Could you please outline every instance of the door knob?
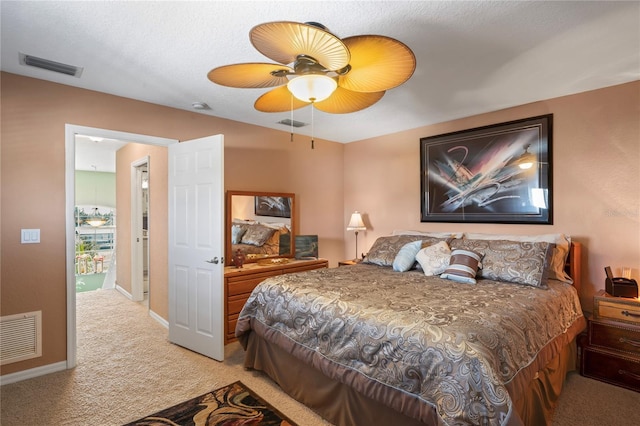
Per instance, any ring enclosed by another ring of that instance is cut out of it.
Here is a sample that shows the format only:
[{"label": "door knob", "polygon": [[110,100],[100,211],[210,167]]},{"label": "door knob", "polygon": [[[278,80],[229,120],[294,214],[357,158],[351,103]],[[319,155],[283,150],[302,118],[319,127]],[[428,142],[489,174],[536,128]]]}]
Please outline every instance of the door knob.
[{"label": "door knob", "polygon": [[208,263],[218,264],[219,262],[218,257],[214,257],[213,259],[205,261]]}]

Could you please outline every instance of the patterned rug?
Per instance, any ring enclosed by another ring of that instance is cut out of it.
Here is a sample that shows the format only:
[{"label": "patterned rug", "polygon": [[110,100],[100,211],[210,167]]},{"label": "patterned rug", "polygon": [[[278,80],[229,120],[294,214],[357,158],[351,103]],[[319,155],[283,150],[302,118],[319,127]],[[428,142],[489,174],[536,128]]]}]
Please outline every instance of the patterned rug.
[{"label": "patterned rug", "polygon": [[295,426],[297,425],[239,381],[163,410],[130,423],[124,426],[249,426]]}]

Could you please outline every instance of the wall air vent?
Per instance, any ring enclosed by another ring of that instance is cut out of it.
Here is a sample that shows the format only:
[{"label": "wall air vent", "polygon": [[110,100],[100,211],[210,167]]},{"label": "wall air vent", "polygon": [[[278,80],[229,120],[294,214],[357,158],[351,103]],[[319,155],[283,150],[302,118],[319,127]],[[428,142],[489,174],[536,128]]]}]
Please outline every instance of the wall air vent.
[{"label": "wall air vent", "polygon": [[3,365],[28,359],[42,356],[42,311],[35,311],[19,314],[0,317],[0,365]]},{"label": "wall air vent", "polygon": [[279,121],[278,120],[278,124],[282,124],[288,126],[299,127],[303,127],[309,124],[307,123],[289,119],[284,119]]},{"label": "wall air vent", "polygon": [[20,53],[19,54],[19,61],[21,65],[27,65],[63,74],[73,76],[79,78],[83,72],[83,68],[53,61],[46,59]]}]

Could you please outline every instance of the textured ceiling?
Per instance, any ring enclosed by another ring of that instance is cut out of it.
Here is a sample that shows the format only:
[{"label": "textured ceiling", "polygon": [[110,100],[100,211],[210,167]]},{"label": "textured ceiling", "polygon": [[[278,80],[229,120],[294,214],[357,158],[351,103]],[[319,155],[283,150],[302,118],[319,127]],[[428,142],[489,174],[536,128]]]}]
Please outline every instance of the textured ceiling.
[{"label": "textured ceiling", "polygon": [[[405,43],[416,53],[417,69],[408,83],[387,92],[380,102],[358,113],[335,115],[314,111],[314,137],[345,143],[513,106],[640,79],[640,2],[621,2],[369,1],[309,2],[305,1],[107,2],[86,1],[11,2],[1,1],[1,67],[3,71],[191,111],[193,102],[206,102],[212,109],[202,113],[286,131],[290,129],[276,122],[290,117],[290,113],[261,113],[253,109],[254,100],[269,89],[236,89],[215,85],[205,77],[212,68],[227,64],[247,62],[272,62],[255,50],[248,39],[249,30],[259,23],[275,21],[321,22],[339,37],[366,34],[388,35]],[[19,52],[85,68],[79,79],[19,64]],[[311,123],[311,107],[294,111],[294,120]],[[312,125],[296,129],[296,133],[311,135]]]}]

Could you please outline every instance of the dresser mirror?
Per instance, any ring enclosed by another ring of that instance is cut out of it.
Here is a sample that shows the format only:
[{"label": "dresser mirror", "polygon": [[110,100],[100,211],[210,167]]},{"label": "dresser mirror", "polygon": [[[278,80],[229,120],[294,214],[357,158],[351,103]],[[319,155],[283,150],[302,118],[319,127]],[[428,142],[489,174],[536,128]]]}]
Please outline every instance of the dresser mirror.
[{"label": "dresser mirror", "polygon": [[287,257],[293,257],[295,252],[294,242],[295,242],[294,234],[297,224],[295,205],[295,194],[291,193],[259,192],[251,191],[226,191],[226,245],[225,249],[226,265],[233,265],[232,259],[238,249],[245,255],[244,262],[254,262],[264,259],[273,259]]}]

